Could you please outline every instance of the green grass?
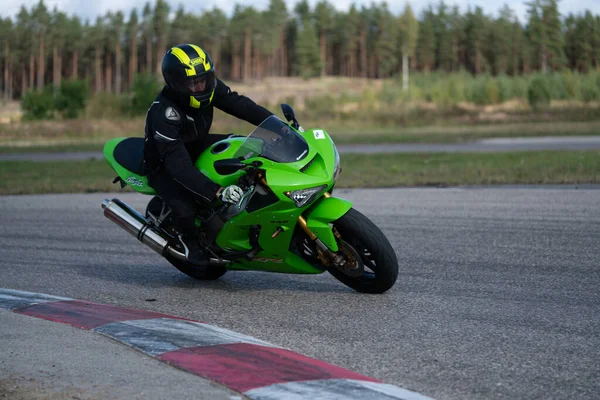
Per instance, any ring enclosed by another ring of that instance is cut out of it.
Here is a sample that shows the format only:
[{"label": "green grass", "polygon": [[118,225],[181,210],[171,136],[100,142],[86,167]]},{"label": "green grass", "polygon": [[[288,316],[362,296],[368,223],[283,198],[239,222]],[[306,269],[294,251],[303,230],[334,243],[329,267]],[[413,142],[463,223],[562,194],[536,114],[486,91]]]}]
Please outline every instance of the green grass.
[{"label": "green grass", "polygon": [[591,122],[542,122],[520,123],[486,124],[467,126],[455,126],[441,125],[407,128],[400,128],[394,127],[367,129],[361,130],[357,127],[325,129],[330,133],[337,144],[370,143],[454,143],[478,140],[489,138],[510,137],[570,136],[589,136],[600,135],[600,120]]},{"label": "green grass", "polygon": [[343,169],[342,178],[339,183],[339,187],[376,187],[421,186],[485,185],[500,184],[555,184],[600,183],[600,151],[542,151],[540,152],[465,153],[407,154],[380,154],[375,157],[364,155],[342,155],[341,161]]},{"label": "green grass", "polygon": [[[337,188],[364,187],[435,186],[510,184],[555,184],[600,183],[600,151],[546,151],[542,152],[417,154],[342,155],[343,172],[338,183]],[[116,175],[103,160],[47,162],[0,162],[0,194],[26,194],[104,192],[120,190],[119,186],[111,181]]]},{"label": "green grass", "polygon": [[0,154],[34,153],[48,152],[49,153],[69,152],[90,151],[97,151],[101,152],[103,148],[103,144],[95,143],[83,143],[79,144],[50,145],[46,146],[25,146],[21,147],[9,146],[0,146]]},{"label": "green grass", "polygon": [[[331,129],[324,123],[316,123],[310,127],[325,129],[330,133],[337,144],[380,143],[454,143],[477,140],[488,138],[507,137],[564,136],[587,136],[600,135],[600,121],[591,121],[587,122],[540,122],[467,125],[452,126],[444,125],[405,128],[401,127],[362,127],[354,125],[340,125],[331,122]],[[49,141],[42,145],[36,145],[34,140],[29,145],[19,146],[14,146],[7,144],[0,144],[0,154],[31,152],[62,152],[85,151],[102,151],[104,141],[95,138],[90,141],[81,134],[81,142],[68,142],[64,143]],[[249,133],[252,127],[247,126],[245,130],[239,129],[225,130]],[[107,136],[106,141],[116,135]],[[125,134],[120,136],[129,136]]]},{"label": "green grass", "polygon": [[29,194],[64,193],[105,192],[119,190],[121,186],[111,183],[116,174],[104,160],[91,160],[87,161],[31,162],[24,161],[14,162],[0,162],[0,194]]}]

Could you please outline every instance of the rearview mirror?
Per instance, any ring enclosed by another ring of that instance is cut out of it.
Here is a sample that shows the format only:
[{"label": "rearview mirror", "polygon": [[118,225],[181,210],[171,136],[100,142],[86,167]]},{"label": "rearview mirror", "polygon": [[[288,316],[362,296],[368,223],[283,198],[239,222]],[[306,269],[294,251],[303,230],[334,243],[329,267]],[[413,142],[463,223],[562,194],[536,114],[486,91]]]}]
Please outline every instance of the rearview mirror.
[{"label": "rearview mirror", "polygon": [[242,163],[239,159],[235,158],[228,159],[224,159],[215,161],[213,165],[217,173],[221,175],[229,175],[234,173],[241,169],[246,167],[246,164]]},{"label": "rearview mirror", "polygon": [[296,119],[294,111],[290,105],[283,103],[282,105],[281,103],[281,108],[284,115],[284,116],[288,122],[292,121],[292,126],[296,129],[300,128],[299,127],[299,123]]}]

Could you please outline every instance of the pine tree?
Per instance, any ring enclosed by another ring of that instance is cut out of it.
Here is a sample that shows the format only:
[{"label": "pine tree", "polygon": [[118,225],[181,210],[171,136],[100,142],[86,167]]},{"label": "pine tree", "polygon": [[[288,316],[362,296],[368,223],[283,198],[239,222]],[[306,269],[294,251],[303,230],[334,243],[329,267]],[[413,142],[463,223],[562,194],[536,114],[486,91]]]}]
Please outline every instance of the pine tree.
[{"label": "pine tree", "polygon": [[282,60],[282,35],[284,31],[283,27],[287,18],[285,4],[282,0],[270,0],[269,8],[261,13],[262,26],[260,28],[260,34],[264,36],[264,42],[261,46],[265,58],[264,62],[265,74],[269,76],[280,75]]},{"label": "pine tree", "polygon": [[459,6],[454,6],[450,15],[449,20],[450,27],[449,28],[449,34],[451,37],[451,71],[458,71],[464,63],[465,57],[466,57],[464,45],[465,39],[464,17],[460,13]]},{"label": "pine tree", "polygon": [[436,69],[440,69],[448,71],[452,71],[452,37],[450,33],[450,17],[447,11],[447,7],[443,1],[441,1],[438,6],[437,13],[433,15],[433,23],[435,35],[435,65]]},{"label": "pine tree", "polygon": [[52,67],[53,85],[56,88],[60,87],[62,76],[62,61],[67,33],[67,17],[65,13],[61,12],[55,7],[51,16],[49,25],[50,39],[52,43],[52,55],[53,69]]},{"label": "pine tree", "polygon": [[470,11],[467,12],[465,30],[466,35],[465,39],[466,45],[466,57],[467,67],[472,73],[476,75],[486,71],[487,67],[484,57],[485,29],[488,21],[484,15],[481,7],[476,7],[474,12]]},{"label": "pine tree", "polygon": [[425,11],[421,23],[420,21],[417,52],[417,57],[421,66],[425,72],[430,72],[435,62],[435,42],[434,19],[434,13],[430,7],[429,10]]},{"label": "pine tree", "polygon": [[16,23],[17,29],[16,33],[18,46],[16,50],[18,62],[24,66],[21,70],[21,95],[27,92],[29,88],[33,87],[34,63],[34,58],[32,49],[33,45],[32,23],[29,13],[25,7],[21,6],[19,13],[17,14]]},{"label": "pine tree", "polygon": [[547,45],[548,41],[546,28],[544,28],[543,15],[541,0],[535,0],[528,3],[528,12],[529,18],[527,32],[532,51],[531,56],[532,64],[540,68],[542,72],[546,72],[548,68],[547,63]]},{"label": "pine tree", "polygon": [[288,71],[287,72],[288,65],[287,61],[288,55],[288,50],[286,44],[287,40],[286,35],[286,29],[288,22],[288,13],[284,0],[270,0],[267,12],[267,18],[268,22],[273,28],[273,34],[272,38],[273,42],[273,52],[272,56],[273,60],[272,65],[274,75],[283,76],[287,75]]},{"label": "pine tree", "polygon": [[573,14],[569,14],[565,19],[564,23],[565,27],[565,54],[567,61],[568,67],[572,70],[576,68],[577,62],[577,45],[576,40],[577,18]]},{"label": "pine tree", "polygon": [[508,73],[512,50],[509,36],[512,29],[512,25],[516,20],[512,10],[506,5],[500,12],[499,18],[491,22],[489,26],[487,45],[485,47],[485,55],[492,69],[492,73],[495,75]]},{"label": "pine tree", "polygon": [[389,77],[394,71],[398,65],[397,48],[398,27],[395,18],[388,9],[385,2],[378,8],[374,22],[378,29],[376,37],[375,44],[377,71],[377,77],[384,78]]},{"label": "pine tree", "polygon": [[575,44],[574,43],[575,68],[581,72],[588,72],[592,66],[594,61],[594,50],[592,41],[594,25],[593,24],[594,20],[590,13],[582,17],[578,17],[575,24],[574,40]]},{"label": "pine tree", "polygon": [[344,76],[345,64],[344,58],[346,42],[345,32],[347,16],[344,12],[339,12],[334,15],[333,22],[333,27],[331,41],[331,50],[333,61],[333,65],[331,71],[332,75]]},{"label": "pine tree", "polygon": [[138,71],[138,33],[139,25],[137,10],[133,9],[130,14],[127,24],[126,33],[127,37],[128,49],[128,76],[127,83],[129,88],[133,87],[132,86],[135,75]]},{"label": "pine tree", "polygon": [[523,28],[519,22],[516,19],[512,24],[509,38],[510,44],[509,67],[509,73],[512,75],[517,75],[523,72],[523,71],[528,65],[526,61],[528,57],[527,43]]},{"label": "pine tree", "polygon": [[115,93],[121,93],[122,87],[122,44],[124,33],[124,16],[121,11],[117,11],[117,13],[115,14],[112,22],[114,39],[115,51]]},{"label": "pine tree", "polygon": [[[198,27],[204,27],[210,34],[207,45],[209,49],[209,53],[214,64],[220,68],[222,63],[222,48],[227,34],[228,26],[228,22],[226,14],[221,10],[217,8],[213,8],[212,10],[205,12]],[[190,17],[189,21],[193,21]]]},{"label": "pine tree", "polygon": [[272,52],[272,42],[270,38],[272,33],[272,28],[267,21],[267,12],[256,12],[256,14],[252,19],[253,26],[252,33],[252,76],[256,79],[262,79],[265,75],[267,68],[267,60]]},{"label": "pine tree", "polygon": [[335,12],[332,6],[325,0],[323,0],[316,5],[315,12],[315,16],[316,28],[318,32],[319,38],[320,58],[322,67],[320,75],[325,76],[327,72],[328,56],[328,37],[332,28],[333,16]]},{"label": "pine tree", "polygon": [[80,19],[76,16],[74,16],[68,20],[67,24],[66,41],[67,47],[66,49],[71,58],[70,67],[70,77],[76,80],[79,76],[79,72],[80,58],[84,48],[85,36],[85,32]]},{"label": "pine tree", "polygon": [[256,53],[256,49],[253,50],[254,44],[255,43],[254,36],[256,34],[257,26],[257,20],[258,12],[252,7],[245,7],[243,10],[243,25],[244,29],[243,33],[244,41],[244,46],[243,51],[244,56],[242,65],[243,67],[243,74],[242,78],[246,81],[252,78],[253,72],[253,54]]},{"label": "pine tree", "polygon": [[243,11],[243,7],[236,3],[232,17],[229,24],[228,35],[231,42],[231,56],[232,60],[231,69],[231,78],[235,80],[241,80],[241,52],[241,39],[243,35],[244,28],[243,24],[244,18]]},{"label": "pine tree", "polygon": [[153,58],[152,41],[153,43],[154,34],[152,13],[152,9],[149,2],[146,2],[143,11],[143,35],[145,46],[145,70],[147,74],[152,73]]},{"label": "pine tree", "polygon": [[168,48],[190,41],[190,36],[192,32],[191,16],[185,12],[183,5],[181,3],[176,11],[174,19],[175,23],[173,23],[171,28],[169,31],[167,43],[168,43]]},{"label": "pine tree", "polygon": [[371,7],[367,8],[363,6],[359,14],[360,20],[358,43],[358,62],[359,76],[364,77],[377,77],[377,67],[378,63],[376,59],[377,55],[376,48],[376,43],[379,32],[379,28],[376,20],[378,12],[378,7],[372,3]]},{"label": "pine tree", "polygon": [[547,41],[547,60],[554,71],[563,67],[565,63],[564,46],[564,40],[562,26],[558,9],[558,0],[544,0],[542,8],[542,12]]},{"label": "pine tree", "polygon": [[90,30],[90,42],[93,43],[94,51],[94,70],[95,92],[98,93],[103,90],[102,67],[102,59],[104,55],[105,28],[101,17],[97,17],[95,25],[92,26]]},{"label": "pine tree", "polygon": [[564,41],[561,22],[557,4],[557,0],[535,0],[528,3],[529,22],[528,31],[530,41],[534,52],[533,57],[538,59],[543,72],[547,71],[550,66],[553,69],[559,69],[565,64],[564,45]]},{"label": "pine tree", "polygon": [[409,59],[414,58],[419,34],[419,25],[417,20],[415,17],[409,4],[407,2],[403,13],[399,19],[399,37],[400,50],[402,57],[403,91],[407,91],[409,83]]},{"label": "pine tree", "polygon": [[50,21],[50,17],[46,7],[42,0],[39,0],[38,4],[33,8],[31,13],[33,25],[34,35],[36,36],[38,49],[37,87],[38,90],[42,90],[45,84],[46,60],[46,54],[48,43],[46,39],[46,34],[48,30],[48,26]]},{"label": "pine tree", "polygon": [[159,75],[161,71],[162,56],[167,52],[166,44],[170,26],[169,23],[168,18],[170,7],[165,0],[156,0],[152,22],[156,39],[156,63],[155,74]]},{"label": "pine tree", "polygon": [[296,54],[295,71],[305,79],[318,76],[321,72],[321,63],[318,36],[311,15],[310,8],[307,1],[303,0],[296,5],[295,11],[300,20],[301,29],[299,29],[296,44]]},{"label": "pine tree", "polygon": [[12,79],[11,72],[12,65],[10,55],[11,54],[13,30],[12,21],[8,18],[4,19],[0,17],[0,59],[3,65],[3,73],[0,77],[0,82],[2,83],[0,86],[5,100],[9,100],[11,97],[11,83]]},{"label": "pine tree", "polygon": [[600,70],[600,16],[595,16],[594,21],[594,27],[593,31],[592,40],[593,54],[595,55],[594,60],[594,65],[597,70]]},{"label": "pine tree", "polygon": [[104,34],[103,38],[104,56],[103,64],[104,68],[103,77],[104,75],[104,86],[103,90],[109,93],[113,91],[113,61],[114,53],[113,55],[114,45],[114,33],[112,27],[112,21],[114,18],[113,12],[108,11],[104,18]]}]

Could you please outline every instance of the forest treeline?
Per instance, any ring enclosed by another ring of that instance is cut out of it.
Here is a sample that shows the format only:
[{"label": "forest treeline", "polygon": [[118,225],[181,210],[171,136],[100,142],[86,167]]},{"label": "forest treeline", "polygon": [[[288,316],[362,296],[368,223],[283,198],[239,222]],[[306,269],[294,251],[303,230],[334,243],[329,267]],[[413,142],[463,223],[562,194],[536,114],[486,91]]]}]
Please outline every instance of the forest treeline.
[{"label": "forest treeline", "polygon": [[259,11],[251,6],[236,5],[230,18],[218,7],[197,15],[180,6],[173,11],[165,0],[148,1],[142,10],[133,9],[127,17],[122,11],[109,12],[90,22],[57,9],[49,10],[41,0],[29,9],[23,6],[16,17],[0,19],[0,87],[5,99],[17,98],[32,88],[40,89],[49,84],[59,88],[64,78],[85,79],[93,92],[121,93],[131,88],[137,73],[160,75],[161,57],[170,46],[187,42],[196,43],[208,51],[216,65],[218,75],[226,79],[240,80],[259,79],[268,76],[297,76],[310,77],[330,75],[350,77],[385,78],[403,74],[406,78],[409,71],[469,72],[473,74],[514,75],[567,69],[584,73],[600,67],[600,18],[587,11],[578,14],[560,15],[556,0],[534,0],[527,2],[527,21],[522,25],[508,5],[501,9],[496,17],[486,15],[479,6],[461,13],[458,7],[441,2],[430,6],[416,17],[408,4],[400,15],[394,15],[385,2],[367,7],[352,6],[346,11],[338,11],[325,0],[321,1],[313,8],[304,0],[289,10],[283,0],[270,0],[267,10]]}]

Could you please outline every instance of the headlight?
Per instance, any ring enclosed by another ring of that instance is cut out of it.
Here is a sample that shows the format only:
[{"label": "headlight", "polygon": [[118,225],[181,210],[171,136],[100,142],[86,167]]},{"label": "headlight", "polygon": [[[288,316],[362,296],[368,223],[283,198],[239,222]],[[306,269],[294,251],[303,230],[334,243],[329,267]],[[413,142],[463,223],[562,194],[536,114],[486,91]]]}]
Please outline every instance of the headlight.
[{"label": "headlight", "polygon": [[288,192],[284,194],[294,201],[297,207],[302,207],[308,203],[314,200],[328,185],[321,185],[321,186],[300,190]]},{"label": "headlight", "polygon": [[334,166],[334,174],[333,178],[335,182],[336,181],[339,176],[342,170],[342,169],[340,166],[340,158],[339,153],[335,145],[334,146],[335,161]]}]

